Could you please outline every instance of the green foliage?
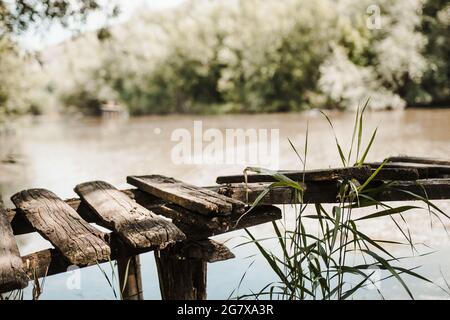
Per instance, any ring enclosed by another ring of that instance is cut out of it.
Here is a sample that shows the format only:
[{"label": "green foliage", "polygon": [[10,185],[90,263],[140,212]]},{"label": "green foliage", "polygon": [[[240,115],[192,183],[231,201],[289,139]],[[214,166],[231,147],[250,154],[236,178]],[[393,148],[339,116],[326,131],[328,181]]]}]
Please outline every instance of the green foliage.
[{"label": "green foliage", "polygon": [[[409,245],[413,253],[417,253],[418,249],[413,241],[406,223],[402,225],[408,213],[422,208],[416,206],[406,205],[394,207],[376,200],[375,195],[380,192],[389,192],[393,190],[392,183],[386,183],[374,189],[366,187],[376,177],[385,162],[363,183],[354,179],[339,181],[338,203],[328,211],[320,204],[315,204],[312,215],[306,210],[309,204],[303,203],[304,181],[293,181],[280,173],[260,168],[247,168],[244,173],[250,172],[270,174],[278,181],[270,185],[252,204],[253,209],[269,191],[280,187],[291,188],[295,196],[292,207],[295,211],[293,227],[289,227],[289,218],[285,217],[283,222],[273,222],[273,238],[258,239],[247,229],[248,241],[240,245],[254,244],[272,271],[276,280],[266,285],[259,291],[237,296],[238,299],[255,298],[283,299],[288,300],[306,299],[341,300],[353,298],[355,294],[371,286],[383,298],[383,293],[380,289],[380,282],[390,278],[396,279],[411,299],[415,298],[405,279],[405,276],[432,283],[412,268],[408,269],[401,266],[401,261],[406,257],[396,257],[384,245]],[[345,158],[343,149],[336,138],[338,151],[344,165],[354,161],[355,165],[360,165],[369,151],[375,136],[376,130],[359,158],[359,150],[363,150],[361,145],[363,118],[367,104],[361,110],[357,108],[355,125],[347,158]],[[359,221],[370,220],[374,223],[382,217],[391,219],[405,238],[404,242],[392,241],[388,239],[374,239],[360,230]],[[414,197],[423,202],[432,216],[450,218],[450,217],[427,199],[419,195]],[[303,155],[290,143],[300,160],[304,171],[307,154],[307,139]],[[355,211],[361,207],[374,208],[374,212],[355,218]],[[267,240],[273,240],[276,244],[276,250],[270,250],[263,243]],[[332,122],[325,116],[332,128]],[[312,220],[315,224],[307,223]],[[377,277],[372,276],[377,272]]]},{"label": "green foliage", "polygon": [[80,88],[75,91],[61,97],[61,101],[70,109],[73,108],[80,111],[86,115],[93,115],[91,116],[99,115],[101,111],[102,102],[93,91],[85,88]]},{"label": "green foliage", "polygon": [[[376,0],[326,0],[310,1],[302,0],[268,1],[246,0],[220,1],[191,0],[178,7],[161,12],[143,11],[127,22],[109,29],[101,28],[97,33],[87,33],[56,47],[43,51],[42,80],[36,85],[35,98],[52,96],[58,99],[52,105],[74,105],[87,114],[97,114],[99,101],[113,99],[128,107],[131,114],[250,112],[273,112],[296,111],[312,108],[329,108],[354,109],[364,97],[371,96],[371,109],[389,109],[402,108],[409,104],[448,103],[450,99],[449,85],[448,38],[449,4],[440,0]],[[381,29],[370,29],[367,24],[370,17],[366,9],[371,5],[378,5],[381,11]],[[13,97],[7,85],[0,88],[0,104]],[[62,6],[51,19],[61,19],[72,12]],[[34,104],[33,110],[48,109],[46,101]],[[100,10],[93,1],[84,3],[93,11]],[[43,12],[38,12],[32,23],[41,21]],[[30,20],[29,12],[22,17]],[[21,19],[12,17],[20,25]]]},{"label": "green foliage", "polygon": [[[145,34],[138,28],[128,24],[124,36],[113,37],[108,45],[115,48],[99,68],[106,74],[104,85],[111,87],[133,114],[158,113],[186,113],[231,111],[238,112],[271,112],[296,111],[316,107],[356,108],[357,102],[367,96],[372,96],[371,109],[400,108],[423,100],[424,95],[435,96],[424,89],[426,80],[431,76],[441,83],[446,80],[441,74],[447,74],[448,66],[425,54],[423,50],[434,51],[434,47],[426,49],[426,35],[437,37],[439,27],[434,26],[434,32],[418,32],[425,16],[420,15],[422,1],[378,1],[383,19],[380,30],[370,30],[366,25],[368,17],[365,13],[372,1],[288,1],[251,1],[217,2],[193,1],[160,17],[156,14],[142,14],[139,18],[147,29]],[[149,40],[149,44],[133,47],[137,37]],[[438,14],[431,12],[427,19],[436,24]],[[439,73],[429,72],[432,62]],[[445,92],[442,96],[436,95],[436,99],[447,99]],[[123,46],[128,48],[125,54],[118,48]],[[442,10],[444,3],[434,6]],[[434,103],[434,97],[427,100]]]},{"label": "green foliage", "polygon": [[[425,48],[425,54],[430,64],[424,75],[420,88],[415,89],[419,91],[417,94],[416,102],[421,103],[426,103],[435,102],[441,104],[448,103],[450,95],[450,63],[449,59],[450,55],[450,48],[448,44],[450,37],[450,4],[444,0],[428,0],[423,7],[423,13],[421,26],[421,30],[427,37],[427,44]],[[414,96],[409,99],[413,100]]]},{"label": "green foliage", "polygon": [[[45,93],[39,85],[39,81],[43,79],[36,71],[37,65],[30,63],[30,58],[26,55],[21,53],[19,49],[12,41],[7,38],[0,38],[0,75],[1,79],[0,84],[0,118],[4,115],[29,113],[34,114],[39,114],[45,106],[46,100]],[[26,64],[27,68],[23,68]]]}]

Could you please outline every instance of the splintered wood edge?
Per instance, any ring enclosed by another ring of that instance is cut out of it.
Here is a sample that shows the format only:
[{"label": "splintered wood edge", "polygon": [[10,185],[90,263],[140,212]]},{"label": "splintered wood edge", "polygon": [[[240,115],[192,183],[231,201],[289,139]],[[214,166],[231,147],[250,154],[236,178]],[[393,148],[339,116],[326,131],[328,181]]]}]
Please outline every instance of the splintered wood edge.
[{"label": "splintered wood edge", "polygon": [[[93,260],[101,260],[109,258],[111,253],[110,248],[107,242],[108,236],[104,233],[89,224],[71,207],[52,192],[45,189],[28,189],[15,194],[11,197],[13,202],[23,215],[40,235],[52,243],[55,248],[59,250],[66,259],[73,264],[80,265],[87,265]],[[38,202],[46,211],[44,217],[41,212],[35,207],[31,208],[29,206],[30,202]]]},{"label": "splintered wood edge", "polygon": [[245,203],[222,195],[209,189],[192,185],[172,178],[159,175],[147,175],[145,176],[127,176],[128,183],[149,194],[175,204],[188,210],[208,216],[219,216],[245,212]]},{"label": "splintered wood edge", "polygon": [[[116,233],[129,245],[135,248],[143,248],[157,246],[165,247],[169,244],[184,240],[186,238],[183,232],[176,227],[172,222],[165,219],[139,204],[133,199],[110,184],[103,181],[91,181],[77,185],[74,189],[76,193],[80,196],[81,201],[87,205],[97,216],[100,221]],[[142,216],[146,216],[145,220],[141,219]]]}]

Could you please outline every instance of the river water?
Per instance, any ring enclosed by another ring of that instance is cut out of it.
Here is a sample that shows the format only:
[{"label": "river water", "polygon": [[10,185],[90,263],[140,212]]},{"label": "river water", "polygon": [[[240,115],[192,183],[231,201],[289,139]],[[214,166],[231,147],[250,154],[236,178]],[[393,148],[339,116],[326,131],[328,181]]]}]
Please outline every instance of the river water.
[{"label": "river water", "polygon": [[[260,164],[282,169],[301,169],[301,164],[288,142],[288,137],[299,150],[303,149],[308,124],[308,148],[307,169],[334,167],[341,165],[333,134],[323,116],[316,112],[304,113],[280,114],[205,116],[155,116],[136,118],[87,119],[83,118],[43,118],[21,119],[8,123],[0,136],[0,159],[4,160],[0,165],[0,191],[7,206],[12,206],[9,197],[22,189],[36,187],[47,188],[63,198],[74,197],[73,187],[80,182],[99,179],[107,181],[119,188],[127,188],[126,175],[155,173],[171,176],[196,185],[212,185],[218,175],[241,173],[246,163],[221,161],[220,157],[213,163],[182,163],[174,158],[174,149],[181,140],[174,141],[174,131],[178,137],[189,132],[193,157],[198,159],[198,153],[204,152],[204,146],[193,146],[204,138],[208,129],[216,129],[226,138],[226,129],[267,130],[274,148],[256,160]],[[364,122],[365,135],[364,144],[368,142],[371,132],[378,126],[378,135],[366,160],[381,161],[387,156],[402,154],[450,159],[450,109],[434,110],[408,109],[404,111],[367,113]],[[242,276],[253,261],[239,289],[239,295],[258,290],[275,279],[268,267],[260,257],[254,255],[257,251],[250,245],[233,248],[243,241],[243,233],[239,231],[216,237],[220,241],[225,241],[235,254],[237,259],[210,264],[208,268],[208,298],[227,298],[237,286]],[[403,266],[421,266],[417,271],[439,285],[445,286],[445,279],[450,280],[450,239],[443,227],[435,221],[431,224],[427,212],[418,210],[408,214],[408,226],[416,243],[421,243],[422,252],[435,252],[429,255],[405,260]],[[95,266],[78,272],[58,275],[46,278],[41,299],[115,299],[114,291],[109,285],[99,267]],[[145,299],[160,299],[153,253],[141,254]],[[405,276],[406,281],[418,299],[448,299],[450,296],[437,286]],[[330,113],[337,136],[346,149],[351,137],[354,119],[354,113]],[[373,224],[364,224],[364,230],[377,239],[404,240],[389,219],[382,219]],[[49,243],[37,235],[18,236],[21,254],[25,254],[50,247]],[[409,298],[396,280],[387,280],[380,286],[385,298]],[[250,229],[260,238],[272,235],[270,223]],[[368,289],[361,292],[355,297],[364,299],[379,298],[377,291]],[[412,254],[407,246],[391,246],[390,250],[399,256]],[[437,205],[450,214],[450,201],[436,201]],[[104,264],[100,266],[111,278],[114,274],[110,265]],[[32,290],[30,285],[25,291],[25,298],[29,298]],[[234,149],[242,151],[246,146],[237,144]],[[223,142],[223,154],[231,152]],[[291,217],[289,208],[285,208],[287,218]],[[448,219],[443,225],[450,227]],[[270,136],[274,131],[278,135]]]}]

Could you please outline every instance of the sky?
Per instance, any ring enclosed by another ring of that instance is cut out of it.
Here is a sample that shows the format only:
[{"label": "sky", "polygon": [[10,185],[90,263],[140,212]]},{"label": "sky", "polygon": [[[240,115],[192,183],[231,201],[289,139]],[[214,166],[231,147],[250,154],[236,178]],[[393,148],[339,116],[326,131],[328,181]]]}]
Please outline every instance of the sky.
[{"label": "sky", "polygon": [[[28,50],[39,50],[66,40],[72,36],[72,31],[65,29],[58,24],[54,24],[43,30],[43,28],[33,29],[20,36],[18,40],[21,46]],[[142,8],[149,10],[161,10],[177,6],[186,1],[187,0],[115,0],[120,4],[121,15],[111,23],[121,23],[131,18],[136,10],[142,10]],[[83,31],[94,30],[104,26],[107,22],[106,16],[101,13],[96,13],[91,15],[86,24],[79,28]]]}]

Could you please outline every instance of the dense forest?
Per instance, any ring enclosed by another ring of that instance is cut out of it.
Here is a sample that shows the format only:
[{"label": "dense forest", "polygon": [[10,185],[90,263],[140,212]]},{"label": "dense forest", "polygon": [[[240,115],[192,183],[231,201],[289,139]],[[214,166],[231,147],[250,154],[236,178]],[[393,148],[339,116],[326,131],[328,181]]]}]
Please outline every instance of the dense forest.
[{"label": "dense forest", "polygon": [[450,4],[443,0],[320,0],[316,1],[296,0],[228,0],[206,1],[189,1],[173,9],[161,11],[142,11],[125,23],[79,35],[71,40],[38,52],[26,52],[6,33],[0,37],[0,114],[13,114],[81,111],[85,114],[96,114],[103,101],[114,100],[127,107],[131,114],[254,112],[278,112],[297,111],[312,108],[355,108],[361,100],[370,96],[372,109],[394,109],[412,105],[447,104],[450,100],[450,46]]}]

